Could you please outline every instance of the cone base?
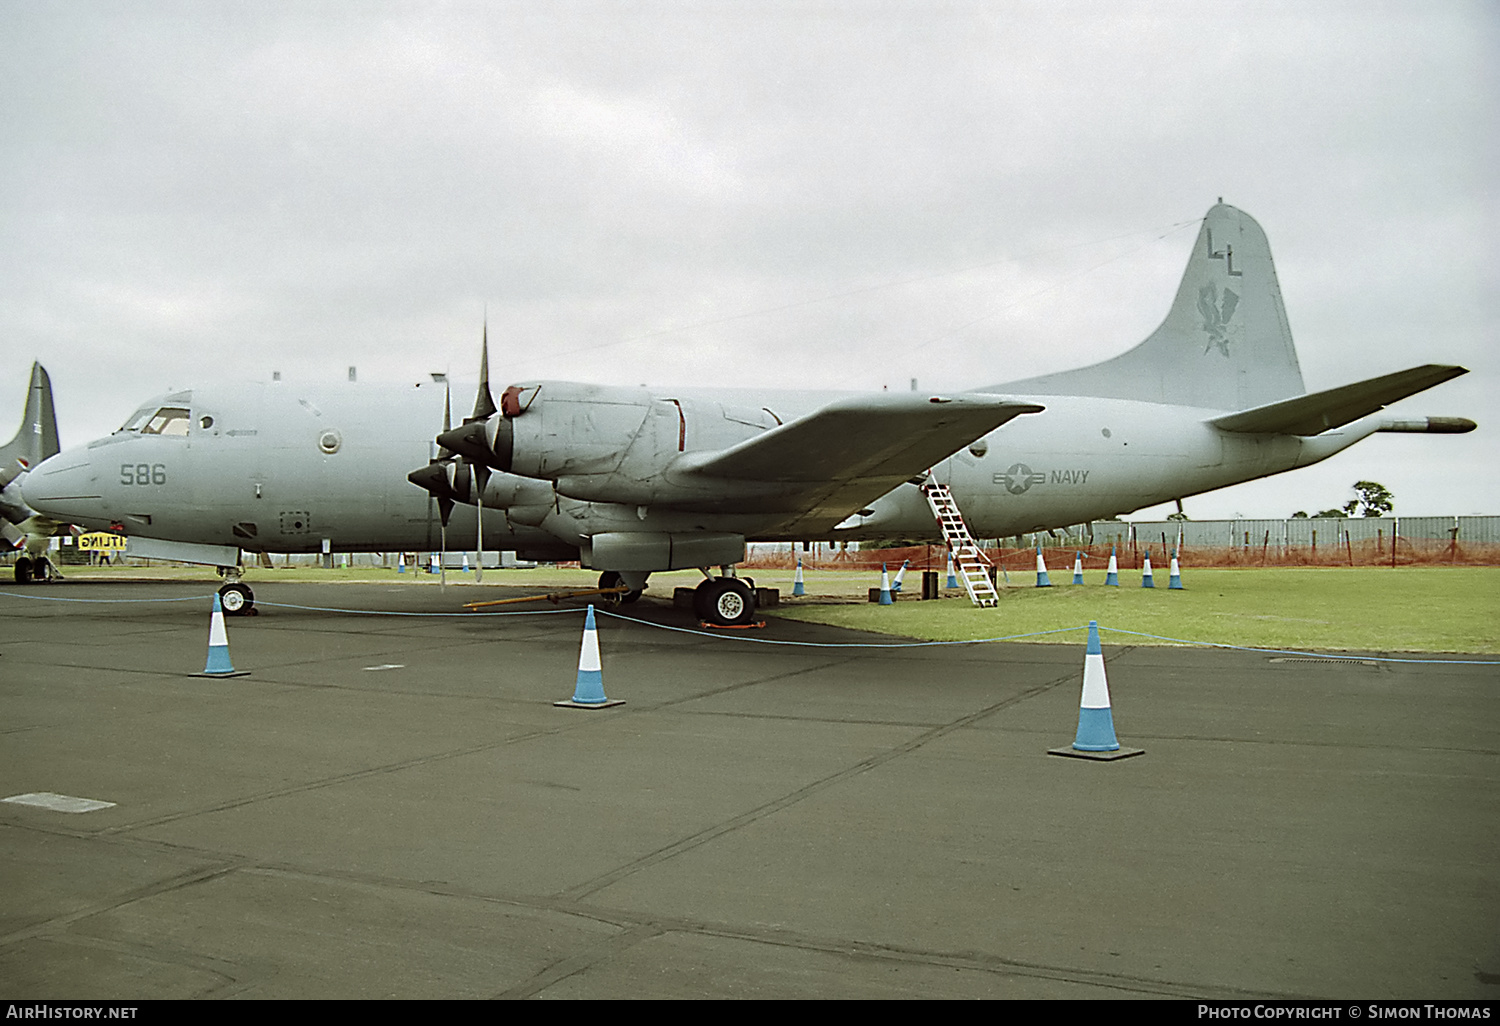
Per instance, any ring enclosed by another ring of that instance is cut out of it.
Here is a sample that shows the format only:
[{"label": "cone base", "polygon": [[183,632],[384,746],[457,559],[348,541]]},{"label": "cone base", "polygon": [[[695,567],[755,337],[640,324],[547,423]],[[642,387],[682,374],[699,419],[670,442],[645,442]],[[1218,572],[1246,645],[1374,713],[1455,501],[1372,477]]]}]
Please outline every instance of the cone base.
[{"label": "cone base", "polygon": [[1122,747],[1112,751],[1083,751],[1069,746],[1047,750],[1047,754],[1075,758],[1099,761],[1110,761],[1145,754],[1143,749],[1128,748]]},{"label": "cone base", "polygon": [[229,670],[223,671],[210,672],[206,671],[188,674],[187,676],[201,678],[209,678],[216,679],[249,676],[251,671],[243,671]]},{"label": "cone base", "polygon": [[551,703],[556,707],[562,707],[584,709],[602,709],[626,704],[624,700],[607,700],[595,703],[584,703],[570,699]]}]

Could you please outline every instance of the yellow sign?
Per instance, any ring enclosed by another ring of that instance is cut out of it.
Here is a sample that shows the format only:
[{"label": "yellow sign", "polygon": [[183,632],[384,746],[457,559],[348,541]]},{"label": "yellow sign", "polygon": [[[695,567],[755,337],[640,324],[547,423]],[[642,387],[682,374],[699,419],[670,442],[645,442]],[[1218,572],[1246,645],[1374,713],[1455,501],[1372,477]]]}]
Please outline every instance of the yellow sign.
[{"label": "yellow sign", "polygon": [[95,551],[124,550],[127,546],[127,538],[123,535],[101,532],[79,535],[77,539],[78,548],[83,551]]}]

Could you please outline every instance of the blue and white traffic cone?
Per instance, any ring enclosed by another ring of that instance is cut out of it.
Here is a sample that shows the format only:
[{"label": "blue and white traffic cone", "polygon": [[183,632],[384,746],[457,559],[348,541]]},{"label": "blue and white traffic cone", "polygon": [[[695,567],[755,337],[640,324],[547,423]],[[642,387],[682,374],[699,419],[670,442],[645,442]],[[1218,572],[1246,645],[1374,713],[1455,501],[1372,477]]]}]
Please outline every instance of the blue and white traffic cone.
[{"label": "blue and white traffic cone", "polygon": [[802,561],[798,557],[794,579],[793,596],[802,596],[806,594],[804,582],[804,578]]},{"label": "blue and white traffic cone", "polygon": [[955,589],[959,586],[956,579],[954,559],[950,549],[947,558],[947,577],[945,587],[951,589]]},{"label": "blue and white traffic cone", "polygon": [[1084,584],[1082,568],[1082,560],[1081,551],[1075,550],[1075,560],[1073,568],[1073,578],[1072,583],[1076,585]]},{"label": "blue and white traffic cone", "polygon": [[405,572],[404,553],[398,553],[398,557],[397,574],[404,574]]},{"label": "blue and white traffic cone", "polygon": [[591,603],[587,608],[574,694],[571,700],[555,702],[555,707],[600,708],[624,704],[621,700],[611,701],[606,698],[602,684],[602,670],[595,617],[594,607]]},{"label": "blue and white traffic cone", "polygon": [[1105,584],[1108,586],[1119,586],[1118,571],[1118,565],[1115,548],[1112,544],[1107,570]]},{"label": "blue and white traffic cone", "polygon": [[462,557],[462,563],[461,572],[466,573],[470,572],[471,569],[466,551]]},{"label": "blue and white traffic cone", "polygon": [[1171,556],[1169,580],[1169,590],[1183,590],[1177,549],[1174,548]]},{"label": "blue and white traffic cone", "polygon": [[248,671],[236,671],[230,660],[227,635],[220,598],[217,592],[213,597],[210,631],[206,664],[202,673],[193,676],[218,677],[231,677],[248,675]]},{"label": "blue and white traffic cone", "polygon": [[1050,582],[1045,564],[1041,547],[1039,541],[1036,550],[1036,587],[1050,587]]},{"label": "blue and white traffic cone", "polygon": [[1154,582],[1149,552],[1149,548],[1145,554],[1143,559],[1142,576],[1142,588],[1154,588]]},{"label": "blue and white traffic cone", "polygon": [[893,604],[890,586],[889,574],[886,565],[882,563],[882,570],[881,585],[878,602],[879,605],[889,605]]},{"label": "blue and white traffic cone", "polygon": [[1049,750],[1049,754],[1107,760],[1142,754],[1142,750],[1122,748],[1115,734],[1104,660],[1096,621],[1089,621],[1078,726],[1072,747]]},{"label": "blue and white traffic cone", "polygon": [[433,552],[431,556],[429,569],[429,573],[434,574],[440,574],[439,553]]},{"label": "blue and white traffic cone", "polygon": [[904,560],[902,565],[898,570],[896,576],[891,585],[891,589],[892,593],[898,593],[901,591],[905,573],[909,564],[909,560]]}]

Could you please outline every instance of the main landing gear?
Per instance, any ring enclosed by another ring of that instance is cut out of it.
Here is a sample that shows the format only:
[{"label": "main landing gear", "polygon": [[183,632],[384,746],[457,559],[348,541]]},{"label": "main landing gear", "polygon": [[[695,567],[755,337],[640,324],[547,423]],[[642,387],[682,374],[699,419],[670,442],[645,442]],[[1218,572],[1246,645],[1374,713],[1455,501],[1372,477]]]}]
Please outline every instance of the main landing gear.
[{"label": "main landing gear", "polygon": [[226,583],[221,586],[218,592],[221,607],[224,614],[230,616],[255,616],[253,590],[243,582],[241,567],[218,567],[218,574],[226,579]]},{"label": "main landing gear", "polygon": [[[692,608],[699,620],[715,626],[726,627],[746,626],[754,622],[757,605],[753,579],[730,576],[729,567],[722,576],[710,576],[706,568],[702,570],[706,578],[692,591]],[[638,601],[646,586],[647,573],[628,571],[605,571],[600,574],[598,585],[601,590],[625,587],[630,590],[599,596],[603,604],[617,607]],[[678,598],[687,589],[677,589]]]},{"label": "main landing gear", "polygon": [[630,591],[613,593],[600,596],[603,603],[612,606],[616,606],[634,603],[639,599],[645,590],[643,581],[639,587],[634,587],[634,582],[625,580],[621,573],[614,571],[606,571],[600,574],[598,586],[601,590],[622,587],[631,587]]},{"label": "main landing gear", "polygon": [[722,576],[708,578],[697,586],[694,593],[694,610],[701,621],[718,626],[744,626],[753,622],[756,606],[753,582],[733,577]]},{"label": "main landing gear", "polygon": [[61,577],[52,563],[45,555],[34,557],[22,555],[17,560],[14,566],[15,581],[20,584],[35,583],[48,583]]}]

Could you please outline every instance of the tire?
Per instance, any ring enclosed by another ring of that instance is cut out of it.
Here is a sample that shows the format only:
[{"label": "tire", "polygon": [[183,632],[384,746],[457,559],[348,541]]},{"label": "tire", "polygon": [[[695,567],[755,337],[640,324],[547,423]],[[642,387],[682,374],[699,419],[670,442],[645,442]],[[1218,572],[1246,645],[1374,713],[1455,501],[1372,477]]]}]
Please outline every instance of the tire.
[{"label": "tire", "polygon": [[718,626],[742,626],[753,622],[755,611],[754,592],[740,579],[721,577],[704,582],[695,590],[694,601],[695,611],[702,621]]},{"label": "tire", "polygon": [[19,584],[27,584],[31,582],[32,578],[32,562],[30,558],[25,556],[21,556],[17,560],[14,566],[15,581]]},{"label": "tire", "polygon": [[46,584],[51,582],[53,578],[53,569],[49,560],[44,556],[32,560],[30,570],[30,579],[32,583]]},{"label": "tire", "polygon": [[218,592],[223,613],[230,616],[243,616],[250,615],[254,605],[254,599],[252,590],[241,582],[222,586]]},{"label": "tire", "polygon": [[[615,606],[633,603],[639,599],[644,591],[634,590],[621,594],[601,595],[600,598],[605,605]],[[601,589],[620,587],[623,583],[620,573],[613,571],[606,571],[600,574],[598,586]]]}]

